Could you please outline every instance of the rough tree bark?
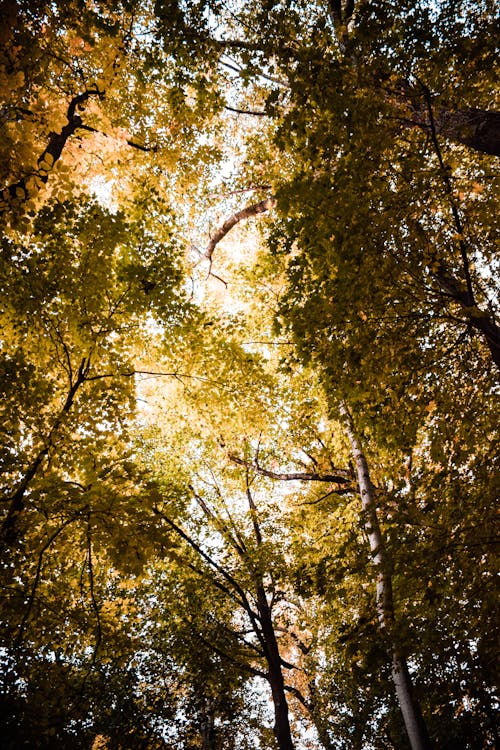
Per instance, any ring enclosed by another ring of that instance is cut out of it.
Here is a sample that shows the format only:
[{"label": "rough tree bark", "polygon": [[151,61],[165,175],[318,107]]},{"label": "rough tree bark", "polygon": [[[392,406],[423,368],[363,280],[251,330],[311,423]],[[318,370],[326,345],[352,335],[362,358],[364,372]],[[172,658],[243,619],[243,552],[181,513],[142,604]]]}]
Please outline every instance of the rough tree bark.
[{"label": "rough tree bark", "polygon": [[[488,155],[500,156],[500,112],[476,107],[454,108],[445,102],[440,102],[438,94],[430,91],[424,82],[418,79],[416,84],[402,79],[397,90],[388,91],[388,98],[401,112],[401,124],[406,127],[422,129],[431,136],[440,135],[445,139]],[[431,98],[436,100],[432,105],[432,113],[429,108]]]},{"label": "rough tree bark", "polygon": [[[443,107],[437,107],[435,111],[435,118],[436,132],[448,140],[468,147],[485,154],[496,156],[500,156],[500,112],[473,108],[469,108],[461,110],[454,110]],[[417,122],[418,126],[426,130],[431,130],[423,117],[422,122]]]},{"label": "rough tree bark", "polygon": [[273,624],[271,608],[268,602],[264,588],[260,582],[257,586],[257,605],[260,623],[265,644],[265,655],[268,666],[268,679],[272,695],[275,721],[273,729],[279,750],[294,750],[289,720],[288,706],[282,669],[282,664]]}]

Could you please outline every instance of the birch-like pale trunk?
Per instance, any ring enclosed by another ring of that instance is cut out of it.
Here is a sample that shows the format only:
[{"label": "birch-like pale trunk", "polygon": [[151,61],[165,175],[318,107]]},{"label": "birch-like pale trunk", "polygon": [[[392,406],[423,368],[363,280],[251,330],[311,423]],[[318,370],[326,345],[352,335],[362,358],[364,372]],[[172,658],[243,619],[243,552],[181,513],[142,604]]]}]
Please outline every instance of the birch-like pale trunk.
[{"label": "birch-like pale trunk", "polygon": [[392,660],[391,672],[401,712],[412,750],[431,750],[432,746],[420,708],[413,693],[413,687],[406,660],[400,651],[394,635],[394,611],[392,581],[386,558],[384,541],[377,514],[375,492],[370,477],[368,464],[359,442],[351,415],[345,404],[341,404],[341,411],[350,444],[358,482],[363,514],[363,525],[368,538],[372,558],[376,571],[376,604],[379,627],[389,640]]}]

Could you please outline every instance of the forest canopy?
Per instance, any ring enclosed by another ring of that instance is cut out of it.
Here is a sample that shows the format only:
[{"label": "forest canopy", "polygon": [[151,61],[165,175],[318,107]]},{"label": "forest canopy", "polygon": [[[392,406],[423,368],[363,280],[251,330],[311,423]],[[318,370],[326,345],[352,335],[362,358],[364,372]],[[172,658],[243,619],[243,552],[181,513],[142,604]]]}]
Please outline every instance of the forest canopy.
[{"label": "forest canopy", "polygon": [[499,221],[500,112],[498,54],[498,9],[494,0],[146,0],[1,0],[0,5],[0,441],[0,730],[3,748],[150,750],[481,750],[498,747],[498,567]]}]

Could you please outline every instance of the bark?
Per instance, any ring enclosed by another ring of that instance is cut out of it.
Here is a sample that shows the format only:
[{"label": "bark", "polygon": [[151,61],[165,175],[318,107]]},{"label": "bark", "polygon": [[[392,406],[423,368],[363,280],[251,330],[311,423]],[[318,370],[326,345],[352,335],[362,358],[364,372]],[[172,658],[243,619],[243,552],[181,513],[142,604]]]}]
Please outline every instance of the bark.
[{"label": "bark", "polygon": [[394,612],[392,582],[387,562],[383,537],[377,515],[375,492],[370,476],[367,462],[357,437],[352,418],[346,406],[342,405],[341,409],[355,464],[364,519],[364,528],[368,538],[373,562],[376,570],[376,606],[380,630],[388,637],[392,654],[391,672],[401,712],[412,750],[431,750],[432,746],[418,703],[413,693],[413,688],[405,657],[401,653],[394,636]]},{"label": "bark", "polygon": [[329,0],[329,8],[333,20],[336,25],[346,24],[350,19],[354,12],[354,8],[355,4],[354,0],[348,0],[344,3],[340,0]]},{"label": "bark", "polygon": [[[268,601],[262,575],[258,572],[255,576],[255,590],[259,623],[264,654],[268,667],[268,681],[271,689],[275,721],[273,729],[279,750],[294,750],[288,714],[288,706],[282,669],[284,663],[281,657],[272,618],[272,606]],[[247,468],[247,497],[253,525],[255,538],[258,548],[262,543],[262,536],[260,528],[257,509],[250,488]]]},{"label": "bark", "polygon": [[228,457],[231,461],[254,471],[259,474],[276,480],[285,481],[310,481],[351,485],[351,479],[349,470],[335,469],[340,473],[332,474],[321,474],[317,472],[293,472],[281,473],[265,469],[259,465],[257,461],[252,462],[242,459],[229,452]]},{"label": "bark", "polygon": [[[436,132],[452,142],[461,144],[485,154],[496,156],[500,156],[500,112],[493,111],[476,108],[471,108],[460,110],[453,110],[443,107],[436,107],[435,115]],[[422,125],[421,126],[428,130],[428,126]]]},{"label": "bark", "polygon": [[274,709],[274,715],[275,721],[273,730],[279,750],[294,750],[289,720],[288,707],[282,670],[282,662],[272,620],[271,610],[263,586],[258,583],[257,590],[257,603],[260,623],[265,645],[265,656],[268,666],[268,679],[271,690]]},{"label": "bark", "polygon": [[[256,609],[250,605],[247,594],[232,575],[212,558],[194,540],[166,515],[155,509],[156,513],[208,563],[212,569],[220,574],[225,583],[213,579],[212,583],[240,606],[247,614],[261,650],[260,654],[264,657],[267,665],[267,672],[262,672],[247,665],[241,664],[228,654],[206,641],[216,652],[251,673],[267,680],[271,689],[275,721],[273,730],[279,750],[294,750],[288,714],[288,706],[282,668],[286,664],[281,658],[272,619],[272,608],[268,601],[262,577],[258,573],[254,575],[254,588],[253,592],[256,603]],[[247,492],[257,545],[263,543],[257,516],[257,512],[249,488]],[[247,559],[244,550],[232,540],[234,547],[243,560]],[[188,562],[187,566],[204,578],[204,573]],[[208,518],[212,517],[207,507],[205,511]]]},{"label": "bark", "polygon": [[215,711],[209,698],[204,701],[204,706],[200,714],[200,731],[202,742],[202,750],[217,750],[217,735],[215,725]]},{"label": "bark", "polygon": [[229,232],[233,227],[241,221],[266,212],[271,209],[276,205],[276,201],[272,196],[260,202],[246,207],[228,218],[216,232],[212,235],[208,244],[205,250],[205,257],[211,260],[215,249],[217,245]]},{"label": "bark", "polygon": [[480,333],[489,349],[493,361],[500,371],[500,330],[493,316],[478,306],[468,290],[449,272],[442,262],[437,270],[432,275],[443,292],[461,306],[467,325]]},{"label": "bark", "polygon": [[[438,267],[432,274],[443,293],[460,305],[465,316],[467,325],[482,334],[489,349],[493,361],[500,370],[500,330],[497,326],[493,312],[488,312],[477,305],[473,285],[468,244],[464,237],[464,225],[458,203],[448,170],[444,161],[438,137],[443,118],[433,104],[431,92],[426,86],[420,84],[424,95],[427,109],[428,128],[438,161],[444,189],[449,201],[453,221],[458,239],[458,246],[462,263],[463,281],[457,278],[450,271],[442,259],[433,258],[433,265]],[[417,231],[425,238],[425,230],[416,222]]]},{"label": "bark", "polygon": [[437,134],[454,143],[458,143],[482,153],[495,156],[500,156],[500,112],[471,107],[462,109],[452,108],[435,102],[432,106],[432,118],[429,117],[429,106],[431,93],[423,83],[419,81],[419,86],[414,86],[406,81],[402,81],[398,92],[391,92],[397,105],[407,109],[409,115],[401,119],[402,124],[409,127],[417,127],[424,130],[430,134]]}]

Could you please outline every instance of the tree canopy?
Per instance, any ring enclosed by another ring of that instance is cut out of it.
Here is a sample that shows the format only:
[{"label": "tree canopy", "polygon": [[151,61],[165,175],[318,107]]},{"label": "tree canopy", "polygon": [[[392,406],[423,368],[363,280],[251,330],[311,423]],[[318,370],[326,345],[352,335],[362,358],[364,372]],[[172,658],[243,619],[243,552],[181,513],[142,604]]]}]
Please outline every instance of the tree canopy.
[{"label": "tree canopy", "polygon": [[244,0],[2,1],[0,36],[0,318],[0,515],[0,730],[4,747],[172,750],[386,750],[476,750],[498,746],[497,621],[496,603],[500,337],[498,298],[500,107],[498,99],[497,9],[492,1]]}]

